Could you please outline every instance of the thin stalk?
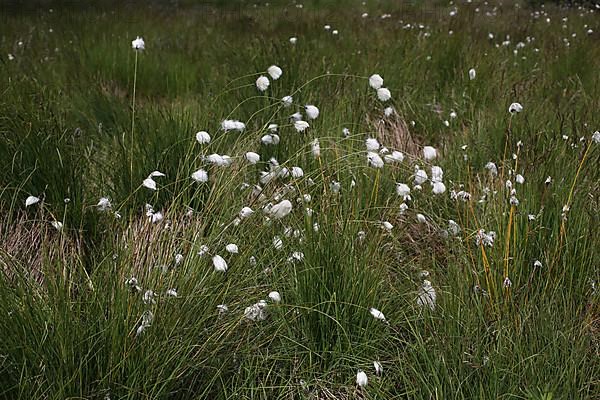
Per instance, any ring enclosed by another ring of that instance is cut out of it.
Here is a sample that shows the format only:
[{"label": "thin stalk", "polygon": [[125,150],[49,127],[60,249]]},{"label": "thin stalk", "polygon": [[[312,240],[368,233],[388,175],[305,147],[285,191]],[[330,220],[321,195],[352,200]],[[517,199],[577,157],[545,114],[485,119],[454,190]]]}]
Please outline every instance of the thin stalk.
[{"label": "thin stalk", "polygon": [[570,189],[569,194],[566,205],[565,204],[566,209],[564,212],[565,216],[562,220],[560,230],[560,238],[557,250],[555,254],[554,261],[558,259],[560,252],[562,248],[564,238],[566,234],[566,227],[567,215],[570,211],[574,190],[579,176],[583,166],[586,160],[592,146],[592,143],[588,143],[586,150],[579,164],[577,171]]},{"label": "thin stalk", "polygon": [[[508,224],[506,230],[505,250],[504,263],[504,278],[509,277],[509,271],[510,249],[510,244],[511,234],[517,232],[513,229],[514,223],[514,218],[516,206],[511,204]],[[517,156],[515,160],[514,173],[518,172],[517,171],[518,163],[518,157],[519,149],[517,149]],[[508,286],[505,291],[505,294],[507,298],[510,290]],[[509,132],[510,130],[510,122],[509,124]],[[516,243],[514,247],[516,250]],[[515,237],[512,239],[515,240]]]},{"label": "thin stalk", "polygon": [[[511,205],[510,213],[509,215],[509,219],[506,231],[505,249],[504,264],[504,278],[509,277],[509,270],[510,248],[510,242],[514,218],[515,206]],[[506,294],[508,294],[509,289],[507,286],[506,290]]]},{"label": "thin stalk", "polygon": [[375,205],[377,201],[377,196],[379,188],[380,173],[380,169],[378,167],[376,174],[375,182],[374,183],[370,201],[370,208],[375,206]]},{"label": "thin stalk", "polygon": [[130,192],[133,192],[133,148],[134,140],[135,118],[136,91],[137,76],[138,58],[138,53],[136,50],[135,54],[134,73],[133,91],[132,102],[132,116],[131,121],[130,144]]}]

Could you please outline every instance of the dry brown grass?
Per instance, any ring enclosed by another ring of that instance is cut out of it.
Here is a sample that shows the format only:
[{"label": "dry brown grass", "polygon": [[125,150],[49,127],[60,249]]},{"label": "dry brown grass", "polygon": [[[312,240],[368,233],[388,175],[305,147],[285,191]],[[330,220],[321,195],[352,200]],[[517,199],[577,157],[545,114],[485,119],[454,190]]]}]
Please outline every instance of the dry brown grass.
[{"label": "dry brown grass", "polygon": [[145,279],[156,268],[167,270],[175,267],[175,255],[179,253],[184,254],[190,254],[194,244],[204,231],[204,221],[192,214],[188,216],[180,212],[163,211],[165,219],[153,224],[148,217],[137,218],[130,223],[124,231],[118,233],[115,237],[115,249],[127,250],[122,253],[128,254],[127,267],[123,272],[122,279],[133,276],[139,279]]},{"label": "dry brown grass", "polygon": [[389,117],[383,119],[379,118],[367,117],[367,121],[369,125],[373,126],[376,133],[376,136],[380,143],[384,143],[391,148],[401,151],[406,154],[415,157],[419,154],[421,146],[417,142],[411,133],[408,125],[403,117],[395,112]]},{"label": "dry brown grass", "polygon": [[80,248],[77,242],[71,239],[65,234],[56,230],[49,222],[44,220],[42,215],[37,215],[37,219],[32,219],[23,213],[13,219],[7,216],[0,220],[0,265],[4,274],[9,280],[13,280],[16,276],[20,275],[39,284],[43,284],[45,271],[43,267],[50,265],[63,266],[72,265],[74,261],[79,260]]}]

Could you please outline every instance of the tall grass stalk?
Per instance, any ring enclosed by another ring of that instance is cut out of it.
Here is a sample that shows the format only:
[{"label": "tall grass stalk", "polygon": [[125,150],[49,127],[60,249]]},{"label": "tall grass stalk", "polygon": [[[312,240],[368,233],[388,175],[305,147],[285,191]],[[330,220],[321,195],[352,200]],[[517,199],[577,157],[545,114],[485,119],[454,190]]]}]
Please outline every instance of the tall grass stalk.
[{"label": "tall grass stalk", "polygon": [[134,68],[133,81],[132,104],[131,124],[130,139],[129,147],[130,145],[130,192],[133,192],[134,184],[133,166],[134,150],[135,140],[134,142],[135,121],[136,99],[137,74],[138,64],[138,55],[139,51],[135,50],[135,55]]}]

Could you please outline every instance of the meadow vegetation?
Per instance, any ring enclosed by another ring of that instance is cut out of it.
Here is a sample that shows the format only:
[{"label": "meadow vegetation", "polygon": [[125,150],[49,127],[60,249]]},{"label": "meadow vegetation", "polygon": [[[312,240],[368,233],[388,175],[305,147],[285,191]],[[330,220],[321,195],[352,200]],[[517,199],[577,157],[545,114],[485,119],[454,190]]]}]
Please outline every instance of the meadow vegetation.
[{"label": "meadow vegetation", "polygon": [[372,1],[327,2],[314,0],[298,4],[291,1],[125,5],[103,1],[95,6],[60,4],[25,8],[4,6],[0,20],[0,399],[497,399],[600,399],[600,237],[600,145],[599,12],[596,8],[489,1],[466,3]]}]

